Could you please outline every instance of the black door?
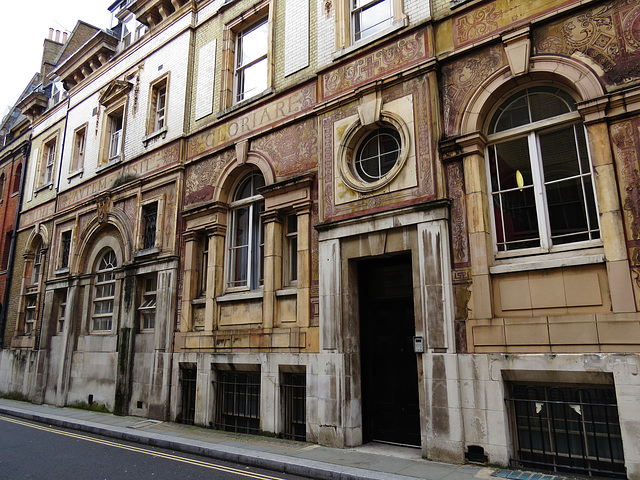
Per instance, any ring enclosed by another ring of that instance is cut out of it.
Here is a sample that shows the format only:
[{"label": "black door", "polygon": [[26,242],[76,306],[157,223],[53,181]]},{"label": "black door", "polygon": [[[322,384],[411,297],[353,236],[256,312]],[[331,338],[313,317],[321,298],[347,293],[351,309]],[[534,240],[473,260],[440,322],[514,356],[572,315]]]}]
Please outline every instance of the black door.
[{"label": "black door", "polygon": [[408,254],[387,258],[363,261],[359,266],[359,288],[362,385],[364,442],[377,441],[420,446],[420,431],[418,391],[417,359],[413,349],[413,338],[415,334],[411,258]]}]

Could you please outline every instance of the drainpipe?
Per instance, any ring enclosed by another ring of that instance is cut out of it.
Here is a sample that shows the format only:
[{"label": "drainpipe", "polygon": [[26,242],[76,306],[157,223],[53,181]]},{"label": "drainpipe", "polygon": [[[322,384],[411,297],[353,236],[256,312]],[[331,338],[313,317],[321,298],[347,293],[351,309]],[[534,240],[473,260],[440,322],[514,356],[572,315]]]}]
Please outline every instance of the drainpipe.
[{"label": "drainpipe", "polygon": [[19,224],[20,214],[22,207],[24,189],[28,172],[27,165],[31,147],[31,133],[29,133],[29,137],[26,144],[22,146],[22,170],[20,182],[17,210],[15,217],[13,233],[11,241],[8,261],[4,296],[2,306],[2,311],[0,315],[0,349],[4,348],[4,337],[6,324],[8,304],[10,297],[10,292],[12,283],[12,278],[17,240],[17,231]]}]

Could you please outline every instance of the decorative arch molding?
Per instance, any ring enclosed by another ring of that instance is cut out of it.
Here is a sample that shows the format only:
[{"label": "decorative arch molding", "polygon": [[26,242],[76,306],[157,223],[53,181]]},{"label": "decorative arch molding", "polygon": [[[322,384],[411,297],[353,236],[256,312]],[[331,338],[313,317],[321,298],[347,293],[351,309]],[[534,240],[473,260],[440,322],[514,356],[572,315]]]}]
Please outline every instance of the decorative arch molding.
[{"label": "decorative arch molding", "polygon": [[30,233],[26,243],[25,249],[23,253],[26,255],[35,253],[35,248],[39,237],[41,240],[41,248],[44,250],[48,250],[50,243],[50,236],[47,227],[39,223]]},{"label": "decorative arch molding", "polygon": [[90,273],[95,272],[97,268],[97,264],[107,249],[113,250],[117,259],[117,266],[120,267],[124,264],[124,258],[122,244],[116,236],[105,231],[106,234],[93,243],[88,251],[88,254],[84,263],[84,273]]},{"label": "decorative arch molding", "polygon": [[215,197],[213,201],[227,203],[232,193],[235,186],[241,177],[254,168],[258,168],[264,177],[266,185],[270,185],[276,182],[276,177],[271,162],[261,153],[254,151],[250,151],[246,153],[246,159],[242,162],[242,158],[238,156],[228,163],[220,175]]},{"label": "decorative arch molding", "polygon": [[530,58],[529,73],[525,75],[513,76],[509,66],[502,67],[480,84],[465,106],[461,120],[460,131],[462,136],[482,131],[486,120],[494,107],[500,103],[500,99],[518,87],[530,83],[540,83],[551,82],[565,86],[578,95],[582,102],[599,98],[606,93],[595,72],[582,62],[567,57],[551,55],[545,55]]},{"label": "decorative arch molding", "polygon": [[106,222],[100,222],[99,217],[94,217],[86,228],[79,236],[79,245],[78,254],[72,263],[72,271],[86,273],[92,270],[98,254],[107,247],[113,248],[116,253],[119,266],[132,261],[132,234],[125,213],[118,209],[114,209],[107,214]]}]

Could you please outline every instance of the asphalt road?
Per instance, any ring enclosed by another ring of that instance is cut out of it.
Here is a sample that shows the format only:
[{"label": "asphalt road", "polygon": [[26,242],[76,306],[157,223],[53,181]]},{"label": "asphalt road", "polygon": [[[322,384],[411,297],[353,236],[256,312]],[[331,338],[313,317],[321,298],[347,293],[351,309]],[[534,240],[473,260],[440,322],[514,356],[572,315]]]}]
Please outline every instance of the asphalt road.
[{"label": "asphalt road", "polygon": [[155,480],[178,479],[183,480],[196,479],[219,480],[303,480],[299,477],[216,461],[206,458],[104,438],[17,419],[0,415],[0,479],[5,480],[81,480]]}]

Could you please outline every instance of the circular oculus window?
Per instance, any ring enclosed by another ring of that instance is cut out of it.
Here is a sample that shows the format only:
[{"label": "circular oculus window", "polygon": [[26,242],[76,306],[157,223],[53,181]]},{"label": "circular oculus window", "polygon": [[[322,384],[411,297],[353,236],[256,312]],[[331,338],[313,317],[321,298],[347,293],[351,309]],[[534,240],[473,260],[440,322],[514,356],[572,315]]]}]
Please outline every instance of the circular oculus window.
[{"label": "circular oculus window", "polygon": [[367,135],[359,147],[355,156],[354,163],[356,173],[365,183],[373,183],[378,181],[390,172],[397,162],[401,151],[401,141],[400,136],[396,130],[391,128],[380,128]]},{"label": "circular oculus window", "polygon": [[374,128],[362,127],[360,121],[356,121],[347,131],[340,149],[340,169],[343,179],[348,186],[357,191],[368,192],[378,189],[387,184],[397,175],[408,157],[408,149],[407,145],[408,131],[400,120],[383,113],[381,123],[373,126]]}]

